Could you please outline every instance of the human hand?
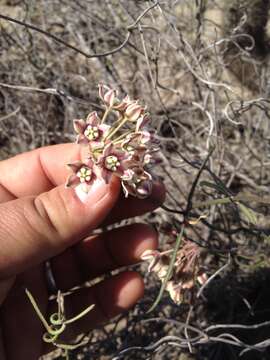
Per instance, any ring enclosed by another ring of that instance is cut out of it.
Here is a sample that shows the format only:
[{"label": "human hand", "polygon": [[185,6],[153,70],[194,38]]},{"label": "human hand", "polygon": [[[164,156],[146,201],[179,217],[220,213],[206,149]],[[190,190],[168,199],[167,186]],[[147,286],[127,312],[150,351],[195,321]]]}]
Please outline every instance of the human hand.
[{"label": "human hand", "polygon": [[[119,179],[115,178],[107,185],[103,183],[94,183],[88,197],[82,202],[73,189],[66,189],[64,184],[68,172],[62,164],[79,159],[80,146],[73,144],[63,144],[38,149],[1,162],[0,167],[0,321],[0,358],[7,360],[35,360],[47,350],[42,340],[44,329],[25,294],[24,288],[28,288],[35,298],[43,314],[50,314],[55,311],[55,304],[48,300],[49,295],[46,282],[44,261],[50,259],[52,269],[58,288],[64,291],[112,270],[138,261],[142,253],[147,249],[155,249],[157,245],[157,235],[149,226],[142,224],[134,224],[109,231],[100,235],[88,236],[95,228],[153,210],[161,204],[164,198],[164,187],[160,184],[155,184],[151,198],[141,200],[131,197],[125,199],[120,193]],[[94,309],[86,316],[71,326],[70,336],[87,331],[99,323],[105,321],[130,308],[143,294],[143,281],[137,273],[125,271],[101,282],[90,288],[84,288],[69,295],[65,300],[67,317],[72,317],[91,304],[95,304]]]}]

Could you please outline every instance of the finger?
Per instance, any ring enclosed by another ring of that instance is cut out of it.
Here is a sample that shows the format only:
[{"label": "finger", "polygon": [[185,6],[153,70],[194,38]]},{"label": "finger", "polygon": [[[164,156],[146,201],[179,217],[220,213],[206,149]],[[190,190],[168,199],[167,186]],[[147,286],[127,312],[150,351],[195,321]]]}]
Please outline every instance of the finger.
[{"label": "finger", "polygon": [[[19,197],[37,195],[50,190],[54,187],[65,183],[67,177],[69,172],[65,164],[72,162],[80,158],[81,154],[81,146],[74,144],[61,144],[41,148],[25,153],[16,156],[7,160],[0,162],[0,203],[12,200]],[[152,194],[146,200],[137,199],[131,196],[127,199],[122,195],[111,216],[106,220],[108,224],[127,218],[143,214],[148,211],[151,211],[157,207],[164,201],[165,193],[164,186],[160,183],[155,183]],[[21,179],[27,179],[27,181],[21,181]]]},{"label": "finger", "polygon": [[144,199],[139,199],[132,196],[125,198],[123,193],[121,191],[119,198],[114,207],[107,217],[104,222],[105,225],[112,224],[120,221],[126,219],[144,214],[152,211],[159,207],[165,200],[165,188],[163,184],[159,182],[155,182],[153,185],[153,189],[151,194],[148,198]]},{"label": "finger", "polygon": [[27,297],[25,291],[25,287],[32,291],[34,283],[39,285],[34,289],[38,290],[34,294],[39,307],[42,314],[46,314],[48,304],[47,297],[47,290],[45,287],[43,267],[36,267],[36,268],[28,270],[28,272],[16,277],[15,285],[12,288],[0,309],[0,322],[3,327],[3,334],[4,342],[7,354],[7,360],[31,360],[38,359],[42,351],[43,344],[42,337],[44,329],[41,323]]},{"label": "finger", "polygon": [[15,277],[10,277],[12,278],[5,279],[1,281],[0,282],[0,307],[7,295],[13,285],[15,281]]},{"label": "finger", "polygon": [[0,358],[4,360],[8,359],[7,358],[6,355],[5,346],[4,348],[3,334],[2,334],[3,332],[0,326]]},{"label": "finger", "polygon": [[6,202],[9,201],[14,200],[16,197],[0,183],[0,203]]},{"label": "finger", "polygon": [[145,224],[133,224],[124,227],[115,229],[108,232],[87,238],[73,247],[68,249],[62,254],[51,260],[51,265],[57,287],[64,291],[81,284],[86,281],[96,277],[107,272],[123,266],[133,264],[140,261],[140,257],[143,252],[148,249],[156,249],[158,245],[158,237],[156,231],[151,227]]},{"label": "finger", "polygon": [[93,229],[100,224],[116,202],[119,192],[119,182],[117,178],[113,178],[109,184],[105,184],[103,181],[97,180],[94,182],[87,197],[82,202],[74,189],[67,189],[62,185],[51,190],[36,197],[26,197],[14,200],[6,203],[0,204],[0,278],[4,278],[16,274],[49,258],[58,254],[84,237]]},{"label": "finger", "polygon": [[[141,276],[135,272],[125,272],[105,280],[94,286],[89,288],[85,288],[70,295],[65,298],[65,311],[67,319],[74,317],[93,303],[95,305],[94,309],[85,316],[76,322],[70,324],[66,330],[65,339],[68,341],[80,334],[88,331],[100,324],[107,321],[121,313],[128,310],[143,296],[144,286]],[[55,302],[49,304],[48,315],[52,314],[57,310]]]},{"label": "finger", "polygon": [[[5,201],[9,200],[13,197],[14,198],[39,194],[48,191],[54,187],[64,183],[69,173],[69,171],[65,165],[76,160],[80,160],[81,150],[81,146],[69,143],[71,144],[62,144],[44,147],[30,151],[0,162],[0,200],[5,196]],[[28,181],[22,181],[22,179],[27,180]]]}]

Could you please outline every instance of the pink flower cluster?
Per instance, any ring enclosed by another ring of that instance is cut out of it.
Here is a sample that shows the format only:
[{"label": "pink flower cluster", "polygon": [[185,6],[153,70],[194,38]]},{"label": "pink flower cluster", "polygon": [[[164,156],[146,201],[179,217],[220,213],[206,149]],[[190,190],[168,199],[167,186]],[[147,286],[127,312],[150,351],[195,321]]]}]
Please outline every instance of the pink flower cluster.
[{"label": "pink flower cluster", "polygon": [[[208,278],[205,272],[199,263],[201,250],[197,244],[189,240],[183,240],[183,244],[177,253],[176,260],[173,267],[173,271],[169,280],[166,285],[166,289],[169,293],[171,298],[175,303],[179,304],[192,299],[193,291],[195,289],[196,283],[202,285],[206,282]],[[160,252],[156,250],[146,250],[141,257],[142,260],[146,260],[150,262],[148,269],[149,272],[152,271],[157,274],[162,283],[165,279],[169,268],[170,260],[171,250]]]},{"label": "pink flower cluster", "polygon": [[152,177],[148,170],[149,166],[157,161],[155,154],[159,149],[158,143],[155,138],[152,132],[148,131],[146,127],[150,121],[149,114],[144,107],[136,100],[132,100],[127,96],[121,100],[117,97],[117,91],[104,85],[99,85],[99,95],[105,107],[104,113],[100,117],[96,111],[90,113],[86,119],[78,119],[74,120],[74,128],[77,134],[77,143],[82,145],[88,147],[88,157],[83,161],[78,161],[68,165],[72,172],[67,181],[66,186],[76,186],[80,184],[87,193],[91,184],[96,178],[103,178],[107,184],[113,175],[118,176],[121,180],[122,186],[126,197],[130,194],[137,197],[142,198],[149,196],[152,190]]}]

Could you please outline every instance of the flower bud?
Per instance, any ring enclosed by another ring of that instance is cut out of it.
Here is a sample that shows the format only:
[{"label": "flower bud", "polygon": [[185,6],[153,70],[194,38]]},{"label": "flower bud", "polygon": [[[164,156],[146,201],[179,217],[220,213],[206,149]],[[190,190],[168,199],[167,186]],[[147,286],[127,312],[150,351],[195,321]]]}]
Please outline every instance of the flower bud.
[{"label": "flower bud", "polygon": [[136,132],[141,131],[144,126],[145,128],[145,126],[150,120],[149,114],[147,113],[145,114],[144,114],[137,119],[136,130],[135,130]]},{"label": "flower bud", "polygon": [[144,107],[143,107],[137,103],[131,103],[127,108],[125,112],[126,117],[130,120],[129,121],[135,122],[136,121],[139,119],[144,110]]},{"label": "flower bud", "polygon": [[113,109],[118,111],[121,112],[125,111],[127,107],[128,107],[131,102],[129,97],[128,95],[121,101],[120,101],[117,99],[115,99],[119,101],[115,101],[115,103],[113,107]]},{"label": "flower bud", "polygon": [[99,95],[100,97],[108,107],[113,107],[113,106],[117,100],[116,97],[116,90],[110,88],[102,84],[100,84],[99,87]]},{"label": "flower bud", "polygon": [[113,106],[115,102],[116,95],[116,91],[114,90],[109,90],[104,96],[104,100],[105,104],[109,106],[109,107],[113,107]]}]

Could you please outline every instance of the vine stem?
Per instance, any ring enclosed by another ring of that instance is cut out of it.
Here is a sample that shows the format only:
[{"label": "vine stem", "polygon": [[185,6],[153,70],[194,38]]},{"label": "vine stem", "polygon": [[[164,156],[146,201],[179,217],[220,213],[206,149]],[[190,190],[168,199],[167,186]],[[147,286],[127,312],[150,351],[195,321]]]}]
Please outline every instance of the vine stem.
[{"label": "vine stem", "polygon": [[95,305],[93,304],[92,304],[76,316],[72,318],[65,321],[64,323],[67,324],[73,323],[73,322],[78,320],[87,314],[93,309]]},{"label": "vine stem", "polygon": [[124,133],[114,140],[113,143],[116,144],[121,143],[123,139],[124,138],[131,134],[132,132],[133,131],[128,131]]},{"label": "vine stem", "polygon": [[165,290],[167,284],[171,276],[173,269],[174,264],[176,259],[177,253],[179,249],[184,232],[184,229],[185,227],[183,223],[181,230],[181,231],[176,240],[176,242],[172,256],[170,260],[170,262],[169,267],[164,280],[161,287],[158,295],[155,301],[151,307],[147,312],[148,313],[154,310],[158,304]]},{"label": "vine stem", "polygon": [[42,323],[46,329],[49,334],[51,331],[51,329],[49,325],[45,319],[43,315],[39,309],[39,308],[34,298],[31,293],[30,293],[28,289],[25,289],[26,294],[33,307],[36,312]]}]

